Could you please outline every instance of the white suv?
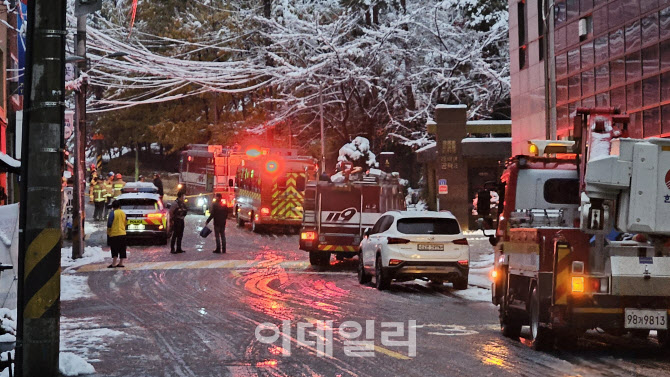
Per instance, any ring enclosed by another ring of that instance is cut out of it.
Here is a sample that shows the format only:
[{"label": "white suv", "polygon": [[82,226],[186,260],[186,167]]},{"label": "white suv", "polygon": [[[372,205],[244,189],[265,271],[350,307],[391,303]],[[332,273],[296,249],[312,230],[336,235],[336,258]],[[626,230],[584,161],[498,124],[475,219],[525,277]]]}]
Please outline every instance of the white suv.
[{"label": "white suv", "polygon": [[469,260],[469,246],[455,217],[449,212],[437,212],[429,211],[423,212],[392,211],[384,213],[371,230],[367,229],[360,245],[358,279],[361,284],[369,283],[374,273],[376,288],[380,290],[388,289],[392,280],[403,281],[425,278],[435,282],[451,281],[456,289],[466,289],[468,284]]}]

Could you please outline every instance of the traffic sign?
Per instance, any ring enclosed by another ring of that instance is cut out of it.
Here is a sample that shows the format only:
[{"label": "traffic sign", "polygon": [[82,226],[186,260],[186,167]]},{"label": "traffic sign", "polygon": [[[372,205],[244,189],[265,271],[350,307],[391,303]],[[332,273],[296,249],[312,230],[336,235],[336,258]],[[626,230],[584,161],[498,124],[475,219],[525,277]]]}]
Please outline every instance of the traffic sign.
[{"label": "traffic sign", "polygon": [[447,180],[445,179],[441,179],[439,180],[438,181],[438,194],[448,194],[448,189]]}]

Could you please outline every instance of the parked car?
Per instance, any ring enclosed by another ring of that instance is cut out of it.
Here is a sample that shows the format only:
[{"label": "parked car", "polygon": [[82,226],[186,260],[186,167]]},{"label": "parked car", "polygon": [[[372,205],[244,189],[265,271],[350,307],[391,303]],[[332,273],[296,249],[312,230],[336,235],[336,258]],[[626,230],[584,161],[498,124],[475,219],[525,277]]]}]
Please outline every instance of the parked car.
[{"label": "parked car", "polygon": [[126,213],[127,221],[126,231],[128,239],[148,239],[153,240],[162,245],[166,245],[171,234],[170,220],[168,208],[165,206],[157,193],[131,192],[121,194],[117,199],[120,204],[120,208]]},{"label": "parked car", "polygon": [[468,284],[469,262],[469,245],[456,218],[449,212],[427,212],[389,211],[382,215],[372,229],[367,229],[360,245],[358,275],[359,283],[364,284],[370,282],[374,274],[376,288],[380,290],[388,289],[392,280],[403,281],[424,278],[436,282],[451,281],[456,289],[466,289]]}]

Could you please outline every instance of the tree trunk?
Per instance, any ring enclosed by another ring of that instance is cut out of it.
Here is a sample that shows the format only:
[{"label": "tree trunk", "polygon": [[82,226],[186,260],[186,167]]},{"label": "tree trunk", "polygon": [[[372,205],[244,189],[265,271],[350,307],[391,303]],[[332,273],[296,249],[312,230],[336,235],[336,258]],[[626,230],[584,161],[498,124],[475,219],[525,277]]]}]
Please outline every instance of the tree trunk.
[{"label": "tree trunk", "polygon": [[272,0],[263,0],[264,10],[263,14],[265,18],[270,19],[271,15],[271,6]]}]

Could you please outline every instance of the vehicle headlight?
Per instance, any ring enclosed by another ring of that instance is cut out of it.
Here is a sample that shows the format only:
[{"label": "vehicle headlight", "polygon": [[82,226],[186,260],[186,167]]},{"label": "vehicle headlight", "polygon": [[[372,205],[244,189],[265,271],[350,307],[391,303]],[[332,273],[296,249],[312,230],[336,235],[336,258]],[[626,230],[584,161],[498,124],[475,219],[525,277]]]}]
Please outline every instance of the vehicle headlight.
[{"label": "vehicle headlight", "polygon": [[202,198],[200,198],[197,200],[197,204],[198,206],[202,206],[206,204],[206,199]]}]

